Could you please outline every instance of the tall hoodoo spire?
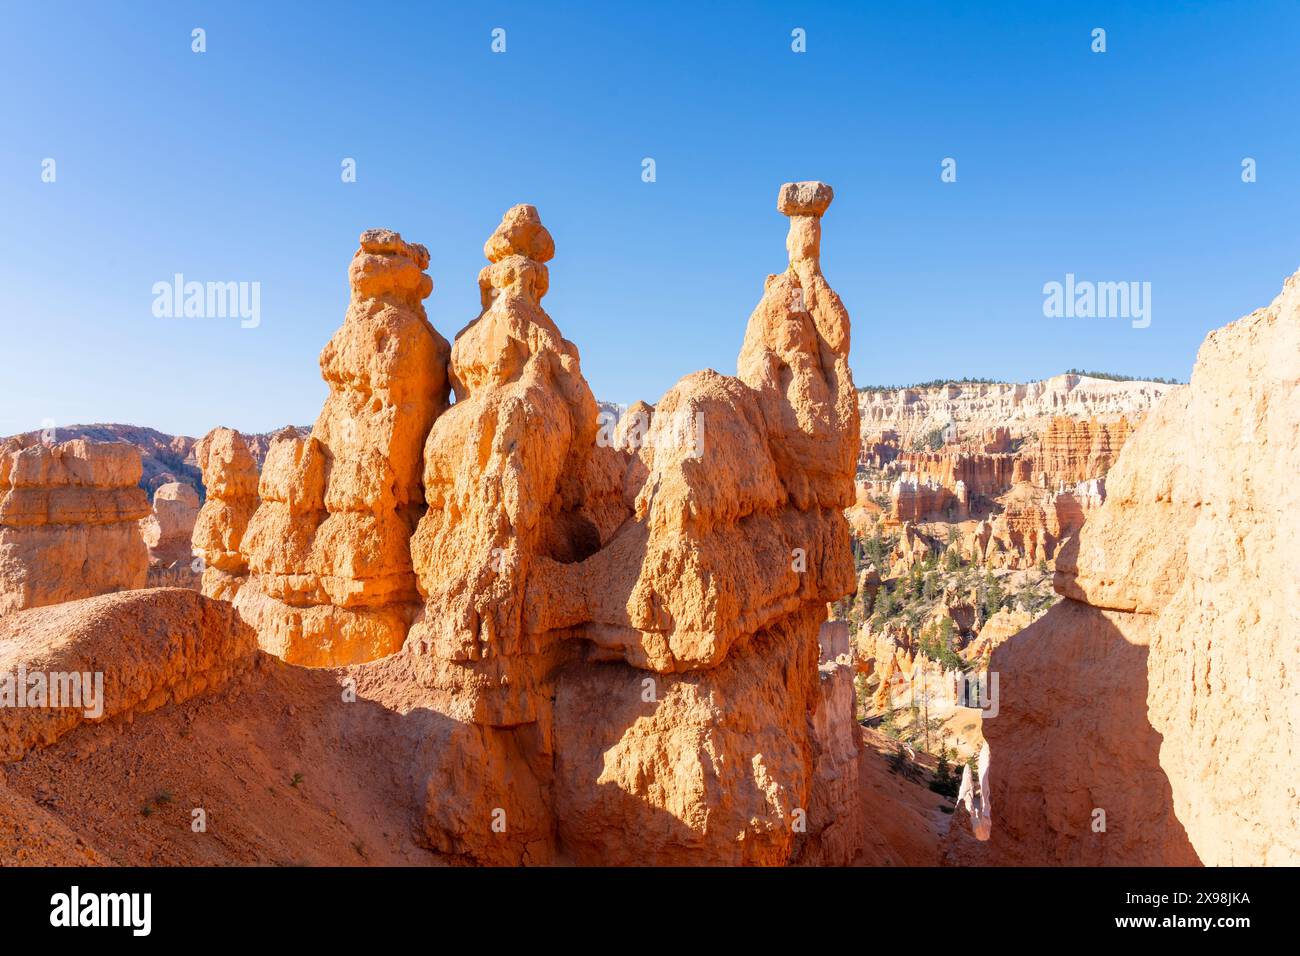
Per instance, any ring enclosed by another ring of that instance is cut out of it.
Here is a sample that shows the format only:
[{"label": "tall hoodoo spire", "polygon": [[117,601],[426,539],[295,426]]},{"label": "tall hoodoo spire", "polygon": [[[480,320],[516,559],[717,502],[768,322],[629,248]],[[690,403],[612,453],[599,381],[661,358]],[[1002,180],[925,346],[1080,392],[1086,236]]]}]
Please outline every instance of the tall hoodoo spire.
[{"label": "tall hoodoo spire", "polygon": [[778,194],[777,210],[791,218],[786,244],[790,262],[785,272],[767,277],[763,298],[751,316],[738,362],[738,377],[758,393],[787,490],[801,510],[814,505],[847,507],[853,504],[853,486],[838,480],[844,472],[852,473],[857,454],[859,415],[849,367],[850,323],[848,312],[821,272],[819,259],[822,217],[833,199],[833,189],[823,182],[784,183]]},{"label": "tall hoodoo spire", "polygon": [[344,322],[321,352],[319,365],[330,392],[309,437],[277,440],[270,448],[260,478],[260,503],[243,536],[251,576],[234,601],[244,617],[257,627],[262,645],[293,663],[321,666],[359,663],[399,650],[419,601],[408,542],[423,509],[421,450],[429,428],[447,406],[447,342],[428,322],[422,302],[432,292],[428,249],[386,229],[364,231],[349,268],[350,300]]}]

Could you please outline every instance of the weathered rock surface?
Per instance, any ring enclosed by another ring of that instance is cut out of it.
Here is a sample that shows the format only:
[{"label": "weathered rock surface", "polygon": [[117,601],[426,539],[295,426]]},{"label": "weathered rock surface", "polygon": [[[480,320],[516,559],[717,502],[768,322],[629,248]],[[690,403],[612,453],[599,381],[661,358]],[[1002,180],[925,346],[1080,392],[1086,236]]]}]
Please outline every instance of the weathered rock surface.
[{"label": "weathered rock surface", "polygon": [[0,445],[0,614],[121,590],[145,587],[149,556],[138,522],[149,513],[148,500],[139,485],[141,470],[139,451],[125,443],[97,443],[77,440],[51,445],[25,439],[9,439]]},{"label": "weathered rock surface", "polygon": [[218,427],[196,443],[194,451],[208,495],[195,521],[190,546],[202,561],[201,592],[209,597],[232,601],[248,577],[248,559],[243,550],[243,539],[249,523],[258,506],[257,492],[259,477],[256,463],[244,437],[234,430]]},{"label": "weathered rock surface", "polygon": [[1121,417],[1115,421],[1107,422],[1094,419],[1074,419],[1057,415],[1041,435],[1034,463],[1034,470],[1043,473],[1047,484],[1075,483],[1106,476],[1133,429],[1127,417]]},{"label": "weathered rock surface", "polygon": [[577,352],[540,307],[552,245],[531,206],[511,209],[485,249],[492,264],[480,276],[484,311],[456,340],[450,372],[459,400],[433,427],[424,452],[428,512],[411,544],[427,607],[406,646],[424,680],[464,722],[430,775],[427,831],[434,847],[479,862],[673,863],[784,863],[799,853],[802,835],[828,831],[831,821],[807,819],[818,751],[810,718],[821,704],[816,637],[829,602],[854,589],[844,508],[851,503],[858,422],[848,368],[848,315],[819,272],[817,205],[829,188],[814,184],[795,190],[787,272],[770,278],[747,333],[736,379],[708,371],[686,377],[644,416],[649,425],[616,429],[611,444],[598,441],[595,404],[579,371]]},{"label": "weathered rock surface", "polygon": [[1300,574],[1294,555],[1300,508],[1294,476],[1300,468],[1300,274],[1271,305],[1207,336],[1189,384],[1158,404],[1128,440],[1107,480],[1108,499],[1057,559],[1056,587],[1068,600],[993,651],[991,667],[1002,674],[1002,713],[984,723],[993,758],[993,798],[996,814],[989,859],[1016,863],[1271,865],[1300,863],[1300,807],[1295,769],[1300,728],[1300,646],[1297,642]]},{"label": "weathered rock surface", "polygon": [[422,444],[435,418],[447,407],[446,342],[427,321],[422,302],[431,292],[427,249],[385,229],[364,232],[349,271],[351,299],[344,323],[322,352],[319,364],[331,392],[309,437],[273,441],[259,479],[260,503],[245,532],[241,548],[248,557],[250,575],[235,597],[242,615],[257,628],[263,646],[289,661],[317,665],[352,663],[379,657],[400,649],[418,600],[408,541],[424,506],[420,480]]},{"label": "weathered rock surface", "polygon": [[160,486],[154,493],[151,514],[140,521],[141,531],[149,551],[149,586],[154,587],[169,584],[198,587],[199,575],[194,572],[191,539],[200,508],[199,494],[190,486],[176,481]]},{"label": "weathered rock surface", "polygon": [[[83,722],[126,718],[179,702],[220,684],[251,664],[256,645],[255,633],[240,621],[229,604],[213,601],[188,589],[166,588],[133,591],[18,612],[0,622],[0,741],[0,763],[20,760],[31,748],[50,745]],[[37,705],[32,698],[36,684],[19,688],[13,674],[43,677],[44,699]],[[14,695],[26,691],[26,703],[18,703]],[[69,675],[75,683],[52,675]]]}]

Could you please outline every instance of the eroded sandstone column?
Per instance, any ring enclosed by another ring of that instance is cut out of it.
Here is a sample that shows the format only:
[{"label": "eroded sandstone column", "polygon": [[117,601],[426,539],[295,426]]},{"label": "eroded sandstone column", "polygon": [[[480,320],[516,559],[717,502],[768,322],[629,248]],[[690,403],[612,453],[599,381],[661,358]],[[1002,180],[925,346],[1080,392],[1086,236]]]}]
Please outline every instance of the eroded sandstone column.
[{"label": "eroded sandstone column", "polygon": [[[430,837],[439,848],[484,862],[545,862],[551,858],[553,822],[545,793],[551,765],[551,672],[555,665],[559,638],[546,623],[524,613],[527,585],[538,560],[579,561],[601,545],[597,523],[581,513],[588,491],[588,464],[596,446],[596,404],[580,370],[577,348],[563,337],[540,303],[548,288],[547,262],[554,254],[554,242],[531,205],[510,208],[484,247],[490,263],[478,276],[483,310],[457,337],[449,370],[458,401],[433,425],[424,449],[424,480],[428,509],[410,545],[425,604],[421,619],[411,630],[408,647],[419,657],[424,680],[447,698],[450,713],[466,722],[462,733],[448,743],[429,787]],[[508,828],[504,836],[490,826],[497,809]]]},{"label": "eroded sandstone column", "polygon": [[248,577],[248,559],[242,549],[245,531],[257,507],[258,468],[246,442],[238,432],[228,428],[217,428],[196,443],[194,453],[201,471],[207,497],[195,522],[191,543],[193,549],[202,559],[201,593],[209,597],[232,601]]},{"label": "eroded sandstone column", "polygon": [[778,211],[791,218],[786,243],[790,263],[786,271],[768,278],[762,302],[751,317],[738,362],[738,377],[757,392],[773,443],[773,453],[795,507],[802,510],[814,505],[846,508],[853,504],[853,485],[844,486],[842,474],[853,474],[858,448],[859,411],[848,364],[849,316],[842,302],[823,277],[820,264],[821,219],[834,197],[830,185],[818,182],[785,183],[778,194]]},{"label": "eroded sandstone column", "polygon": [[133,445],[75,440],[52,445],[12,438],[0,445],[0,614],[146,586],[149,556],[138,522],[151,512],[145,492],[138,486],[142,472],[140,453]]},{"label": "eroded sandstone column", "polygon": [[321,353],[320,365],[330,393],[308,439],[286,438],[271,444],[258,485],[261,503],[248,526],[243,545],[251,575],[235,601],[241,612],[257,629],[262,646],[291,662],[310,665],[335,665],[375,659],[400,649],[418,600],[408,542],[423,509],[420,450],[431,425],[447,404],[447,342],[429,325],[422,303],[432,290],[426,249],[387,229],[364,232],[349,271],[352,296],[344,322]]}]

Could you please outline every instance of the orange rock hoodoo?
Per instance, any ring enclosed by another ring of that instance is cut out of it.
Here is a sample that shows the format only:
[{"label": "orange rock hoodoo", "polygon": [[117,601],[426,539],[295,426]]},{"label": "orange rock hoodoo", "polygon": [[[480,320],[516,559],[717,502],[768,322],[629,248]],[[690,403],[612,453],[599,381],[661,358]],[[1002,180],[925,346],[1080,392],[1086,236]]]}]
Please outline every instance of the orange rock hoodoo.
[{"label": "orange rock hoodoo", "polygon": [[297,664],[337,664],[370,660],[399,649],[419,601],[407,543],[423,508],[420,450],[434,419],[447,407],[446,342],[427,321],[422,303],[432,290],[426,249],[384,229],[364,232],[350,268],[351,298],[344,324],[322,351],[319,364],[331,392],[308,438],[284,438],[271,444],[259,481],[260,503],[241,542],[251,573],[236,597],[241,614],[257,628],[262,646]]},{"label": "orange rock hoodoo", "polygon": [[191,539],[200,508],[199,495],[190,485],[178,482],[170,482],[160,486],[154,493],[152,513],[141,521],[141,530],[149,552],[150,583],[152,587],[155,575],[163,576],[178,573],[191,578],[192,550]]},{"label": "orange rock hoodoo", "polygon": [[[457,337],[448,357],[418,304],[428,290],[423,249],[388,233],[366,233],[353,268],[354,299],[346,324],[321,359],[332,394],[310,438],[274,443],[261,478],[261,504],[235,549],[248,556],[249,573],[235,604],[259,630],[261,645],[297,662],[337,664],[391,655],[353,670],[362,686],[401,709],[445,715],[416,775],[425,788],[424,839],[436,850],[479,863],[725,863],[848,862],[862,850],[861,808],[849,784],[862,743],[852,716],[852,667],[832,659],[819,669],[818,639],[830,602],[854,591],[846,507],[853,502],[859,414],[848,364],[849,316],[819,269],[820,221],[833,195],[824,183],[783,186],[777,208],[789,217],[789,268],[770,278],[749,323],[735,378],[707,370],[684,378],[653,408],[640,402],[615,428],[603,426],[577,354],[542,307],[554,245],[533,206],[512,207],[484,247],[490,264],[479,275],[482,311]],[[237,519],[203,522],[214,542],[233,543]],[[445,382],[455,388],[456,403],[445,406]]]},{"label": "orange rock hoodoo", "polygon": [[[652,410],[641,408],[643,431],[621,427],[605,442],[574,350],[539,305],[552,245],[531,207],[512,208],[488,244],[482,315],[459,336],[451,360],[458,401],[433,427],[424,453],[429,510],[411,544],[427,606],[407,645],[421,674],[465,723],[442,751],[429,781],[427,834],[437,848],[481,862],[787,863],[835,823],[828,815],[794,826],[809,810],[816,753],[843,752],[817,742],[811,719],[821,700],[816,641],[827,603],[854,588],[847,527],[840,509],[850,503],[858,421],[848,366],[848,316],[820,273],[817,256],[821,217],[832,196],[823,184],[785,186],[778,206],[791,217],[789,270],[771,278],[749,325],[736,379],[705,371],[682,379]],[[848,858],[856,849],[837,832],[832,851]],[[512,822],[506,835],[489,826],[495,809]]]},{"label": "orange rock hoodoo", "polygon": [[242,549],[245,532],[257,506],[258,471],[256,463],[244,438],[237,432],[227,428],[216,428],[195,445],[195,456],[201,470],[207,497],[196,520],[192,538],[192,548],[202,561],[202,593],[209,597],[233,601],[248,576],[248,559]]}]

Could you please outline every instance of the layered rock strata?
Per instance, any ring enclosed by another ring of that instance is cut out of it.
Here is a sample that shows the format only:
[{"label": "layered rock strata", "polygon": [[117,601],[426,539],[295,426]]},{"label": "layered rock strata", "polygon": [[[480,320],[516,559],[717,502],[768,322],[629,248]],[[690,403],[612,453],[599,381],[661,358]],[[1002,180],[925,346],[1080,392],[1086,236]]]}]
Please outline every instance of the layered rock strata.
[{"label": "layered rock strata", "polygon": [[1068,373],[1029,383],[954,383],[927,388],[869,389],[860,394],[862,424],[868,436],[891,429],[906,449],[936,429],[956,424],[962,430],[1009,427],[1019,435],[1042,433],[1054,417],[1113,420],[1125,415],[1131,421],[1179,386],[1147,381],[1115,381]]},{"label": "layered rock strata", "polygon": [[51,445],[30,439],[10,439],[0,445],[0,614],[145,586],[150,557],[138,523],[150,513],[147,496],[138,484],[142,476],[139,450],[125,443],[100,443],[77,440]]},{"label": "layered rock strata", "polygon": [[1059,416],[1053,418],[1040,437],[1034,468],[1043,474],[1046,484],[1075,483],[1104,476],[1111,467],[1133,429],[1126,416],[1110,423],[1093,419],[1075,419]]}]

